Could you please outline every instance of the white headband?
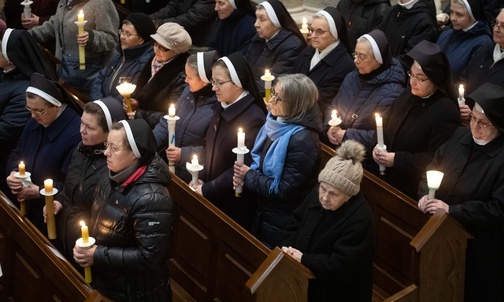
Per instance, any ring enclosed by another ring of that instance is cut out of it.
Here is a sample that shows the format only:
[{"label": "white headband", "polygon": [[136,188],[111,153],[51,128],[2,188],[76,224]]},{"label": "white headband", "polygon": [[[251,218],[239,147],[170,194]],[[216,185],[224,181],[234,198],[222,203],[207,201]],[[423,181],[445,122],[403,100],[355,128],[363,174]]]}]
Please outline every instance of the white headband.
[{"label": "white headband", "polygon": [[5,59],[9,62],[10,62],[9,57],[8,59],[7,49],[7,45],[11,32],[15,29],[9,28],[5,31],[2,41],[2,46],[1,44],[2,53]]},{"label": "white headband", "polygon": [[474,108],[475,110],[481,113],[485,114],[485,113],[482,107],[476,102],[475,101]]},{"label": "white headband", "polygon": [[282,28],[282,27],[275,12],[275,11],[269,2],[265,1],[259,4],[259,5],[263,6],[270,20],[273,24],[274,26],[278,28]]},{"label": "white headband", "polygon": [[29,86],[26,91],[34,94],[37,95],[42,98],[54,105],[60,107],[61,107],[62,103],[55,98],[49,94],[37,88],[30,86]]},{"label": "white headband", "polygon": [[197,62],[198,74],[201,80],[206,83],[210,83],[206,75],[206,72],[204,64],[204,53],[202,52],[198,52],[197,55]]},{"label": "white headband", "polygon": [[477,21],[474,16],[472,12],[471,6],[470,5],[468,1],[466,0],[461,0],[465,5],[468,12],[470,16],[473,21]]},{"label": "white headband", "polygon": [[231,4],[234,9],[237,9],[237,7],[234,0],[228,0],[230,4]]},{"label": "white headband", "polygon": [[110,112],[107,107],[102,101],[98,100],[97,100],[93,102],[97,104],[101,107],[101,108],[105,115],[107,123],[108,128],[109,132],[112,126],[112,118]]},{"label": "white headband", "polygon": [[322,10],[318,12],[317,11],[316,15],[324,16],[328,23],[330,31],[333,37],[337,40],[338,40],[338,34],[336,26],[334,20],[330,14],[326,11],[324,10]]},{"label": "white headband", "polygon": [[223,57],[219,59],[222,60],[226,65],[229,71],[231,78],[234,84],[241,88],[243,88],[243,87],[237,73],[235,68],[231,61],[226,57]]},{"label": "white headband", "polygon": [[377,63],[383,64],[383,60],[381,54],[381,53],[377,44],[373,37],[367,34],[364,34],[362,37],[369,41],[370,44],[372,48],[375,59],[379,62]]},{"label": "white headband", "polygon": [[128,141],[133,152],[136,158],[141,158],[141,155],[136,144],[132,131],[129,124],[124,120],[122,120],[118,122],[122,124],[123,124],[126,134]]}]

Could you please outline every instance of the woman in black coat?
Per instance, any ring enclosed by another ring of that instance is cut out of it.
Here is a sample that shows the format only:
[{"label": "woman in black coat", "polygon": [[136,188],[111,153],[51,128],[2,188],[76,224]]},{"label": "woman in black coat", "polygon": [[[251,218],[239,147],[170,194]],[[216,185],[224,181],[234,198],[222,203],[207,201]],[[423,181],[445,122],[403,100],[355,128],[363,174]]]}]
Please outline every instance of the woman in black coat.
[{"label": "woman in black coat", "polygon": [[349,140],[344,142],[336,152],[336,156],[329,160],[325,167],[320,173],[318,179],[320,183],[318,188],[313,189],[299,208],[294,211],[291,221],[291,225],[285,229],[290,234],[288,238],[283,244],[282,250],[312,271],[316,278],[309,280],[308,293],[308,301],[312,302],[355,301],[371,301],[372,289],[372,274],[373,242],[374,232],[372,212],[363,195],[359,192],[363,169],[361,163],[365,153],[364,147],[355,141]]},{"label": "woman in black coat", "polygon": [[448,60],[437,44],[426,41],[422,41],[413,48],[404,59],[410,62],[411,69],[408,73],[410,77],[410,84],[392,105],[390,115],[385,121],[385,133],[384,137],[387,151],[380,151],[376,146],[373,151],[373,158],[377,165],[382,165],[387,168],[385,180],[412,198],[417,199],[418,184],[425,172],[425,168],[431,161],[436,150],[450,137],[457,127],[461,126],[459,109],[451,92],[451,86]]},{"label": "woman in black coat", "polygon": [[81,267],[91,266],[93,281],[92,286],[103,294],[115,301],[172,301],[168,269],[170,233],[172,225],[172,210],[173,204],[167,188],[170,181],[170,174],[167,166],[157,154],[155,140],[149,127],[144,120],[122,121],[113,125],[107,139],[105,154],[110,177],[106,177],[98,184],[90,212],[89,235],[96,239],[96,244],[88,248],[82,248],[75,244],[74,258]]},{"label": "woman in black coat", "polygon": [[284,229],[287,225],[292,211],[297,207],[314,185],[320,162],[320,143],[318,137],[321,127],[321,115],[316,104],[317,96],[317,88],[309,78],[302,74],[280,75],[275,86],[274,93],[270,101],[271,110],[267,117],[266,122],[257,136],[252,153],[253,164],[250,166],[236,162],[234,168],[234,185],[238,186],[243,184],[246,190],[250,191],[257,195],[260,202],[259,209],[254,222],[252,233],[271,248],[280,246],[285,237]]},{"label": "woman in black coat", "polygon": [[428,199],[426,182],[422,182],[420,192],[423,196],[419,201],[418,206],[420,210],[432,214],[441,209],[462,223],[474,235],[474,240],[468,240],[466,259],[464,301],[504,301],[504,224],[504,87],[487,82],[467,97],[476,103],[472,111],[470,128],[464,127],[458,128],[450,139],[438,149],[428,170],[439,170],[445,174],[434,199]]},{"label": "woman in black coat", "polygon": [[[238,52],[221,58],[214,64],[212,71],[212,85],[219,103],[214,106],[214,111],[206,137],[205,163],[202,178],[197,184],[189,183],[197,193],[201,194],[213,203],[247,230],[251,230],[252,220],[257,208],[257,201],[255,196],[245,190],[241,197],[236,197],[233,187],[233,166],[237,156],[231,150],[237,146],[237,132],[240,127],[246,135],[245,147],[252,148],[257,134],[264,123],[266,110],[264,103],[257,92],[250,68],[242,55]],[[249,166],[252,161],[250,153],[244,155],[244,163]]]}]

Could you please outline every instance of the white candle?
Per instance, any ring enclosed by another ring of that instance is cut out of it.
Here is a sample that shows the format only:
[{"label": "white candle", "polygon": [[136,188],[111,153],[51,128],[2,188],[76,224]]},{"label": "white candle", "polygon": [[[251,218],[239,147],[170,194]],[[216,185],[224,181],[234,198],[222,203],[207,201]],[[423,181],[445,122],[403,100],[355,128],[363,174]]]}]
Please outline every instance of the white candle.
[{"label": "white candle", "polygon": [[458,89],[459,93],[459,98],[462,99],[464,98],[464,94],[465,90],[463,84],[460,84]]},{"label": "white candle", "polygon": [[307,21],[306,17],[303,17],[302,30],[304,31],[308,31],[308,28]]},{"label": "white candle", "polygon": [[238,143],[237,147],[241,149],[243,149],[245,146],[245,134],[242,130],[242,128],[239,128],[239,130],[237,134],[238,139]]},{"label": "white candle", "polygon": [[174,117],[176,112],[175,113],[175,108],[174,104],[171,104],[169,108],[168,113],[169,117]]},{"label": "white candle", "polygon": [[444,175],[444,173],[439,171],[434,170],[430,170],[426,172],[427,176],[427,182],[429,190],[428,200],[429,199],[433,199],[435,196],[435,191],[439,189],[441,183]]},{"label": "white candle", "polygon": [[376,112],[375,116],[377,128],[377,134],[378,146],[381,147],[384,145],[383,130],[383,121],[381,116],[377,113]]},{"label": "white candle", "polygon": [[191,161],[191,164],[196,167],[197,166],[199,166],[199,162],[197,156],[198,155],[194,155]]},{"label": "white candle", "polygon": [[337,111],[335,110],[333,110],[331,116],[332,119],[335,120],[338,118],[337,113]]}]

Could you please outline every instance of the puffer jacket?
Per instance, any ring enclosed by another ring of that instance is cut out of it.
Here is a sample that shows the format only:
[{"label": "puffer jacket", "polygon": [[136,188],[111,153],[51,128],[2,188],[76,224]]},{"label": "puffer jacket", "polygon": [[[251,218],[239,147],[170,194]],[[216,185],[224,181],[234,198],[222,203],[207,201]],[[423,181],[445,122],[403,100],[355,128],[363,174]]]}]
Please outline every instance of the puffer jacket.
[{"label": "puffer jacket", "polygon": [[245,56],[252,70],[254,78],[260,91],[264,91],[264,81],[260,78],[265,72],[266,68],[270,70],[271,74],[277,77],[282,74],[290,72],[296,60],[307,44],[288,30],[282,29],[273,38],[266,42],[266,40],[261,38],[256,34],[253,38],[247,54]]},{"label": "puffer jacket", "polygon": [[398,60],[393,59],[391,66],[380,73],[371,79],[367,81],[359,77],[359,73],[357,69],[348,74],[342,84],[339,90],[338,95],[334,98],[332,106],[336,109],[342,120],[341,128],[346,130],[344,140],[353,139],[361,143],[369,149],[376,129],[375,113],[379,113],[382,117],[387,118],[389,108],[401,93],[405,84],[405,75],[401,65]]},{"label": "puffer jacket", "polygon": [[184,53],[179,55],[165,65],[151,79],[151,65],[152,57],[144,67],[139,77],[136,89],[132,96],[138,101],[139,107],[136,111],[135,118],[144,118],[153,130],[161,117],[165,115],[168,109],[169,103],[175,103],[183,91],[185,83],[185,66],[188,54]]},{"label": "puffer jacket", "polygon": [[105,67],[101,70],[98,76],[94,81],[90,92],[91,100],[97,100],[106,97],[113,97],[120,100],[123,99],[116,88],[120,83],[120,77],[130,77],[129,81],[132,83],[136,83],[141,72],[144,66],[149,63],[153,55],[153,47],[151,41],[138,46],[122,50],[119,43],[117,51],[112,57]]},{"label": "puffer jacket", "polygon": [[[250,169],[244,177],[244,184],[247,190],[251,191],[258,195],[260,202],[259,208],[253,226],[253,234],[272,248],[280,245],[285,238],[284,228],[288,225],[292,211],[297,208],[316,183],[321,159],[319,133],[322,127],[321,115],[318,106],[313,106],[296,124],[306,128],[295,133],[291,137],[288,144],[286,157],[277,191],[269,189],[274,180],[271,176],[263,174],[263,164],[267,152],[273,142],[268,137],[262,149],[259,170]],[[274,118],[269,114],[268,119]]]},{"label": "puffer jacket", "polygon": [[96,239],[97,246],[94,254],[93,277],[93,287],[115,301],[170,301],[171,291],[169,283],[168,267],[170,234],[172,223],[172,210],[173,204],[167,188],[170,181],[170,174],[166,165],[159,156],[156,156],[139,179],[125,187],[119,185],[107,178],[102,181],[97,188],[91,211],[90,235]]},{"label": "puffer jacket", "polygon": [[348,49],[350,52],[354,52],[357,39],[364,34],[369,32],[378,27],[382,20],[384,13],[390,6],[390,2],[387,0],[340,0],[337,6],[337,9],[346,22],[347,32],[346,37]]},{"label": "puffer jacket", "polygon": [[[210,84],[202,89],[192,94],[188,85],[185,89],[176,104],[177,114],[180,118],[176,123],[175,146],[181,148],[181,154],[180,161],[175,164],[176,174],[188,183],[191,179],[191,175],[186,168],[186,162],[190,162],[195,153],[198,157],[200,164],[204,165],[204,161],[205,155],[204,150],[206,143],[206,133],[210,123],[210,120],[213,114],[213,106],[218,102]],[[166,118],[161,118],[153,131],[156,139],[158,152],[163,159],[167,159],[165,151],[168,146],[168,127]]]}]

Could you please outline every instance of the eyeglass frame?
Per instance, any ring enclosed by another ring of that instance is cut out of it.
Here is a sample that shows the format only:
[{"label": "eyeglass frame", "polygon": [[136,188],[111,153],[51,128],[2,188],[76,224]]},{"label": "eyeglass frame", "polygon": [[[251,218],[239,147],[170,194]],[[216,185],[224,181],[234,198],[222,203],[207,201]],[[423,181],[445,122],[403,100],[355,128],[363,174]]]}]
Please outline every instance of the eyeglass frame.
[{"label": "eyeglass frame", "polygon": [[320,29],[315,29],[311,27],[309,27],[308,30],[311,35],[315,34],[316,36],[320,36],[328,32],[331,32],[328,30],[323,30],[319,28]]},{"label": "eyeglass frame", "polygon": [[134,34],[127,31],[122,30],[124,29],[119,29],[119,36],[122,36],[124,34],[126,38],[129,38],[133,36],[139,36],[138,34]]},{"label": "eyeglass frame", "polygon": [[36,110],[32,109],[27,106],[25,106],[25,109],[29,111],[31,113],[29,114],[34,114],[38,116],[42,116],[44,114],[51,108],[53,107],[48,107],[43,110]]},{"label": "eyeglass frame", "polygon": [[413,76],[411,70],[407,71],[408,78],[409,76],[411,80],[412,78],[415,82],[419,83],[422,83],[429,80],[429,78],[424,79],[420,79],[416,76]]},{"label": "eyeglass frame", "polygon": [[478,125],[485,129],[490,127],[493,126],[494,126],[491,122],[487,124],[488,123],[483,123],[482,120],[475,117],[474,116],[472,112],[470,113],[469,114],[470,122],[474,122],[473,121]]},{"label": "eyeglass frame", "polygon": [[153,47],[158,49],[160,51],[164,53],[165,53],[171,50],[166,48],[162,45],[160,45],[157,41],[153,41]]},{"label": "eyeglass frame", "polygon": [[495,21],[491,22],[492,29],[493,28],[495,29],[497,26],[497,29],[504,31],[504,23],[499,23],[496,19]]},{"label": "eyeglass frame", "polygon": [[111,144],[106,141],[103,143],[105,147],[104,153],[107,149],[111,148],[110,149],[113,154],[116,154],[121,151],[126,150],[128,149],[126,148],[121,148],[114,146],[116,145]]},{"label": "eyeglass frame", "polygon": [[362,54],[358,54],[355,52],[354,51],[351,55],[354,60],[357,59],[360,61],[365,61],[371,57],[366,56]]},{"label": "eyeglass frame", "polygon": [[274,103],[275,105],[279,103],[277,102],[282,102],[284,101],[282,97],[280,97],[273,87],[271,90],[271,93],[270,100],[274,98],[275,98],[275,102]]},{"label": "eyeglass frame", "polygon": [[218,88],[223,87],[221,86],[227,83],[232,82],[232,80],[224,81],[220,82],[212,78],[211,80],[210,78],[210,82],[212,86]]}]

